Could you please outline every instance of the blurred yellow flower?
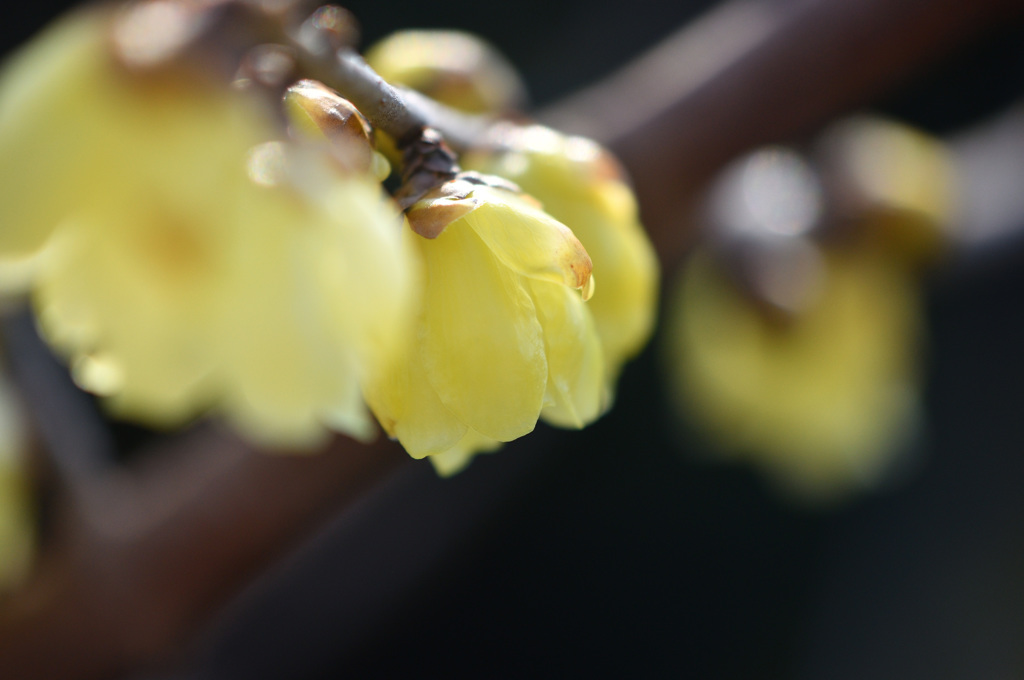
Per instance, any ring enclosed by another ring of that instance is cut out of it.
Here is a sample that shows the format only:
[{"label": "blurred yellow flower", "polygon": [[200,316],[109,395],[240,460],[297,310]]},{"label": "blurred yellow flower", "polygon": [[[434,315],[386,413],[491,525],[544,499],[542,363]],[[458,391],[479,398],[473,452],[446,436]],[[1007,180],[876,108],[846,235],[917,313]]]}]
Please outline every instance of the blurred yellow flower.
[{"label": "blurred yellow flower", "polygon": [[904,452],[919,413],[917,358],[921,336],[919,301],[913,280],[880,252],[861,249],[826,254],[816,298],[792,318],[771,317],[740,289],[708,251],[698,251],[687,265],[670,307],[664,350],[681,413],[724,450],[758,464],[784,489],[805,500],[827,500],[876,483],[892,468],[894,455]]},{"label": "blurred yellow flower", "polygon": [[[414,458],[441,455],[437,466],[448,473],[464,465],[471,454],[530,433],[540,416],[564,426],[582,427],[602,413],[603,360],[592,317],[584,301],[593,289],[590,258],[570,230],[521,197],[504,189],[476,184],[456,195],[437,194],[413,206],[409,213],[413,226],[405,236],[421,254],[425,271],[423,310],[404,357],[387,374],[367,387],[366,399],[387,432],[397,438]],[[446,215],[445,224],[435,224],[430,214]]]},{"label": "blurred yellow flower", "polygon": [[370,175],[341,175],[311,152],[276,142],[270,110],[185,66],[135,74],[123,69],[109,49],[109,14],[89,12],[70,16],[49,29],[7,65],[0,80],[0,224],[0,255],[19,256],[43,245],[33,280],[35,307],[46,338],[69,358],[78,383],[105,397],[115,412],[161,426],[177,425],[205,410],[223,413],[249,435],[268,445],[311,445],[325,438],[324,423],[361,437],[374,431],[359,395],[359,381],[394,350],[402,319],[410,315],[412,266],[401,243],[399,218]]},{"label": "blurred yellow flower", "polygon": [[818,155],[822,161],[824,174],[838,190],[833,192],[836,204],[832,210],[843,219],[853,220],[866,238],[909,265],[919,267],[933,263],[946,250],[957,205],[958,180],[952,152],[940,140],[912,127],[887,119],[861,115],[842,120],[828,127],[817,143]]},{"label": "blurred yellow flower", "polygon": [[656,255],[639,221],[636,201],[614,159],[594,142],[580,137],[566,136],[548,128],[534,125],[527,127],[504,126],[496,129],[497,151],[467,154],[463,164],[467,168],[493,174],[516,183],[527,193],[541,202],[546,212],[570,228],[589,253],[601,285],[601,291],[590,304],[605,360],[605,379],[609,402],[623,363],[641,350],[651,335],[656,316],[659,275]]}]

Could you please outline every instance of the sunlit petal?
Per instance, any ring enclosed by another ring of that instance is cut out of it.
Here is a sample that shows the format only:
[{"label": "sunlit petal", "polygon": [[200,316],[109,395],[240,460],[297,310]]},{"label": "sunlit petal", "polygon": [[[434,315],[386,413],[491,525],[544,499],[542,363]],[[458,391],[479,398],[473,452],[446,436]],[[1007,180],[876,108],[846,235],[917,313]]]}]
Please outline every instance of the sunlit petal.
[{"label": "sunlit petal", "polygon": [[374,376],[365,390],[365,398],[387,433],[398,439],[409,454],[415,458],[442,453],[457,445],[467,432],[467,427],[442,404],[436,392],[427,379],[418,343],[410,341],[407,355],[404,360],[396,362],[390,369]]},{"label": "sunlit petal", "polygon": [[440,476],[445,477],[453,475],[465,469],[477,454],[495,452],[503,446],[502,442],[490,439],[470,430],[456,445],[443,452],[430,457],[430,461]]},{"label": "sunlit petal", "polygon": [[547,380],[547,368],[541,327],[532,301],[517,274],[503,266],[473,230],[457,221],[432,241],[421,240],[427,278],[423,343],[427,377],[442,401],[457,418],[485,436],[502,441],[509,441],[532,431],[540,411]]},{"label": "sunlit petal", "polygon": [[507,126],[497,139],[502,151],[471,153],[464,158],[464,167],[499,175],[516,183],[528,194],[539,200],[547,213],[569,227],[585,248],[592,261],[595,274],[600,280],[599,289],[589,304],[604,351],[607,391],[611,391],[623,363],[637,353],[648,340],[653,330],[656,315],[659,271],[654,251],[639,222],[636,201],[613,159],[594,142],[576,137],[567,137],[555,131],[538,126],[523,128]]},{"label": "sunlit petal", "polygon": [[502,263],[514,271],[529,277],[563,284],[572,288],[583,288],[588,281],[593,267],[590,258],[580,242],[567,227],[540,210],[512,194],[503,190],[482,187],[473,192],[473,198],[484,199],[483,204],[464,218]]},{"label": "sunlit petal", "polygon": [[543,419],[554,425],[571,428],[582,428],[601,414],[604,377],[604,364],[601,347],[587,303],[583,302],[579,293],[560,285],[531,279],[529,285],[544,332],[545,349],[548,365],[547,402],[542,412]]}]

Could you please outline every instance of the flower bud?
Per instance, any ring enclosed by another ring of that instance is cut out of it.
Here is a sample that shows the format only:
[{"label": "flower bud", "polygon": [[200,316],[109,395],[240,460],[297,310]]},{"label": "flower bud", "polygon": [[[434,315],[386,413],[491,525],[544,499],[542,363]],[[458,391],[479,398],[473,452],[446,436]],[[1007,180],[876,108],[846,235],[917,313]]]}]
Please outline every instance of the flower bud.
[{"label": "flower bud", "polygon": [[406,86],[453,108],[470,113],[504,112],[522,108],[526,98],[524,86],[514,68],[495,48],[477,36],[456,31],[416,30],[395,33],[372,46],[366,53],[366,60],[384,79],[393,84]]},{"label": "flower bud", "polygon": [[356,171],[369,172],[381,179],[391,172],[387,161],[373,150],[373,131],[369,123],[353,104],[328,87],[316,81],[304,79],[289,87],[284,94],[284,106],[293,130],[297,135],[315,139],[325,139],[329,144],[334,156],[345,167]]}]

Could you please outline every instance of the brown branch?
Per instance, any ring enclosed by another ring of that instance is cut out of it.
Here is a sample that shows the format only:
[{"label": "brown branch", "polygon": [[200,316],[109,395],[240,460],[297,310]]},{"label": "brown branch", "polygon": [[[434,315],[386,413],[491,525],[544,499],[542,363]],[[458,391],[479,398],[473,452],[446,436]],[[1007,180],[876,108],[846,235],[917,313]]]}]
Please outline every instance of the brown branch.
[{"label": "brown branch", "polygon": [[304,76],[314,78],[333,88],[352,103],[373,126],[389,135],[403,148],[415,142],[428,125],[426,117],[409,106],[399,91],[377,74],[351,46],[341,41],[331,22],[324,22],[320,17],[336,9],[326,5],[315,12],[295,30],[288,30],[286,25],[281,25],[278,41],[294,50],[299,61],[300,71]]},{"label": "brown branch", "polygon": [[329,449],[317,455],[275,455],[256,452],[225,431],[209,428],[182,437],[161,451],[151,453],[141,467],[93,480],[92,492],[78,495],[88,501],[69,500],[58,510],[55,542],[31,583],[0,612],[0,677],[26,679],[100,678],[143,667],[167,656],[223,603],[328,514],[350,505],[409,458],[386,439],[370,447],[339,437]]},{"label": "brown branch", "polygon": [[[437,103],[430,107],[427,98],[414,95],[408,90],[400,91],[388,83],[367,64],[363,58],[348,47],[335,48],[330,34],[316,30],[308,20],[296,37],[286,36],[290,47],[295,50],[299,58],[301,72],[312,76],[336,90],[354,105],[373,126],[392,137],[402,155],[402,186],[395,196],[402,208],[407,208],[428,192],[453,179],[460,170],[456,155],[449,149],[441,132],[430,124],[442,117],[451,122],[451,116],[444,116],[448,109]],[[447,127],[458,128],[458,122]]]}]

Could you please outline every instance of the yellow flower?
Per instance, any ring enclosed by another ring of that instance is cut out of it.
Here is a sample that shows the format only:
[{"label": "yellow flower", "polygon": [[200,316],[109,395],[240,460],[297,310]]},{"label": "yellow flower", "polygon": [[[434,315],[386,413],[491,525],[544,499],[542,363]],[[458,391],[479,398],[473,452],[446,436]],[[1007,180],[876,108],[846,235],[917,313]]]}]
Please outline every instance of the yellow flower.
[{"label": "yellow flower", "polygon": [[892,469],[893,457],[902,451],[913,432],[919,408],[916,357],[921,335],[919,305],[913,281],[879,252],[864,249],[826,254],[816,298],[792,318],[771,317],[740,290],[708,252],[697,252],[687,266],[671,305],[667,326],[665,354],[682,413],[724,450],[757,463],[784,489],[807,500],[829,500],[875,483]]},{"label": "yellow flower", "polygon": [[[408,215],[414,227],[405,234],[423,259],[425,275],[423,309],[405,355],[385,376],[369,385],[365,397],[384,428],[416,458],[442,454],[438,467],[448,471],[463,466],[473,452],[489,449],[533,431],[539,417],[578,428],[595,419],[602,411],[603,360],[590,312],[584,300],[593,289],[590,258],[570,230],[524,199],[505,189],[457,180],[443,190],[413,206]],[[445,214],[441,230],[431,217]]]},{"label": "yellow flower", "polygon": [[73,15],[51,28],[8,65],[0,82],[0,224],[0,254],[19,255],[43,245],[33,282],[34,302],[46,338],[68,357],[79,384],[106,397],[115,412],[161,426],[177,425],[207,409],[224,414],[257,440],[273,445],[308,445],[323,439],[325,423],[355,435],[369,436],[373,425],[360,400],[359,380],[386,360],[411,304],[411,266],[400,239],[399,218],[371,176],[338,174],[334,167],[307,150],[265,140],[275,135],[270,112],[245,96],[183,67],[142,74],[127,73],[108,50],[109,15],[95,12]]},{"label": "yellow flower", "polygon": [[591,141],[580,137],[568,137],[542,126],[519,128],[510,126],[497,129],[495,136],[499,150],[466,155],[464,166],[511,180],[542,203],[545,211],[571,229],[587,250],[600,279],[601,291],[590,304],[605,359],[606,385],[610,398],[623,363],[641,350],[651,335],[656,315],[659,273],[655,253],[639,221],[636,202],[616,163],[607,152]]}]

